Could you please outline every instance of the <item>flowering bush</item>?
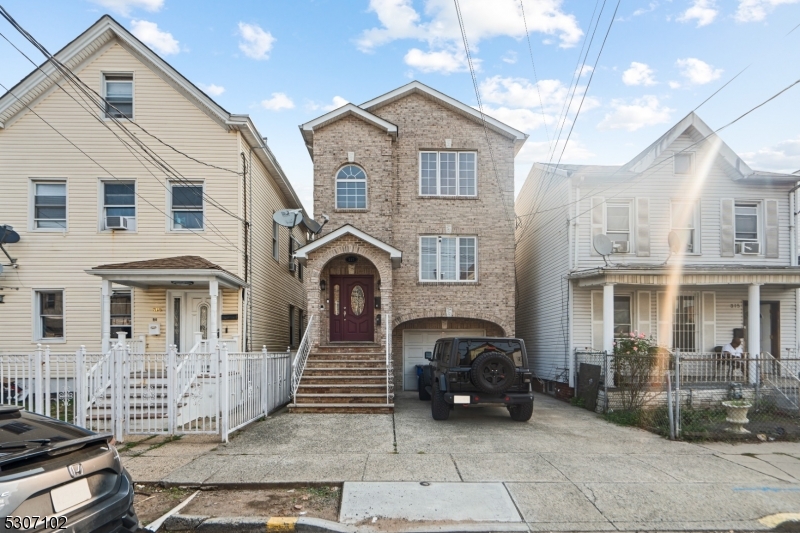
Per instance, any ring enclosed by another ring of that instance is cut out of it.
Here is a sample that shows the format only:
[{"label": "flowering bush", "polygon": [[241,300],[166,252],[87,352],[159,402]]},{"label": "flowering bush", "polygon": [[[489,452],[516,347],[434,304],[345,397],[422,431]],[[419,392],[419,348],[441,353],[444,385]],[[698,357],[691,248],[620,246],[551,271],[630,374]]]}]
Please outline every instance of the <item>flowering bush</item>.
[{"label": "flowering bush", "polygon": [[614,384],[621,393],[622,406],[624,410],[636,410],[642,407],[645,397],[645,393],[652,380],[652,375],[657,365],[658,357],[658,350],[654,339],[647,337],[644,333],[632,332],[626,336],[619,339],[614,343],[614,355],[611,366],[613,371]]},{"label": "flowering bush", "polygon": [[652,337],[648,338],[644,333],[639,333],[634,331],[614,342],[614,354],[627,355],[647,355],[656,350],[656,344]]}]

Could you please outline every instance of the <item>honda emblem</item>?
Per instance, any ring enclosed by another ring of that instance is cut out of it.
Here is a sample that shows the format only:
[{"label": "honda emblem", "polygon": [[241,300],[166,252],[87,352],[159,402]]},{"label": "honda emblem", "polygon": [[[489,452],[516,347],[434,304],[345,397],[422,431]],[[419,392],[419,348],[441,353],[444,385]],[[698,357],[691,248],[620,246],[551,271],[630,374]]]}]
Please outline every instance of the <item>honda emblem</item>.
[{"label": "honda emblem", "polygon": [[81,463],[77,463],[72,465],[68,466],[68,470],[71,477],[75,478],[79,477],[83,475],[83,468]]}]

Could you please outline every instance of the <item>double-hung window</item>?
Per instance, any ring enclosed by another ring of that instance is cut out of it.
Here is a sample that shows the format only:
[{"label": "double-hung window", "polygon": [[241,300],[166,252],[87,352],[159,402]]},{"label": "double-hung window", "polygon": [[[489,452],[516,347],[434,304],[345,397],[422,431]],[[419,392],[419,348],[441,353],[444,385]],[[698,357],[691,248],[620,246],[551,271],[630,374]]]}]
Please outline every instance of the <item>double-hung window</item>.
[{"label": "double-hung window", "polygon": [[336,209],[367,209],[367,177],[363,169],[355,165],[348,165],[338,170],[336,178]]},{"label": "double-hung window", "polygon": [[107,118],[122,118],[133,119],[133,78],[132,74],[106,74],[104,77],[104,86],[106,105],[106,109],[105,113]]},{"label": "double-hung window", "polygon": [[735,202],[735,243],[736,253],[758,253],[760,240],[759,229],[759,203]]},{"label": "double-hung window", "polygon": [[41,290],[35,292],[36,301],[37,321],[35,331],[37,340],[63,340],[65,337],[63,295],[63,290]]},{"label": "double-hung window", "polygon": [[67,188],[66,181],[38,181],[33,183],[34,191],[33,220],[33,228],[47,230],[63,230],[67,228],[67,204],[66,200]]},{"label": "double-hung window", "polygon": [[671,204],[671,231],[675,233],[679,238],[683,251],[687,253],[695,253],[699,251],[698,243],[696,243],[697,213],[697,203],[689,201],[673,201]]},{"label": "double-hung window", "polygon": [[673,317],[673,348],[686,352],[694,352],[697,350],[698,320],[697,297],[693,294],[681,294],[676,296],[676,305]]},{"label": "double-hung window", "polygon": [[476,282],[476,268],[477,256],[476,237],[428,236],[422,236],[420,240],[420,281]]},{"label": "double-hung window", "polygon": [[476,196],[476,174],[477,152],[430,152],[420,152],[420,195],[427,196]]},{"label": "double-hung window", "polygon": [[131,291],[127,290],[123,291],[113,291],[110,300],[110,320],[111,338],[116,340],[118,332],[124,332],[127,339],[132,339],[132,300]]},{"label": "double-hung window", "polygon": [[204,226],[203,199],[203,184],[188,184],[181,182],[181,183],[171,183],[171,206],[172,230],[179,230],[185,229],[189,230],[202,230]]},{"label": "double-hung window", "polygon": [[124,228],[132,230],[135,229],[136,219],[135,192],[135,182],[114,182],[103,182],[103,225],[104,229],[119,229]]},{"label": "double-hung window", "polygon": [[629,201],[608,201],[606,204],[606,234],[613,243],[613,253],[629,253],[631,250],[630,245],[632,230],[632,203]]},{"label": "double-hung window", "polygon": [[632,300],[631,296],[620,296],[614,295],[614,338],[618,339],[621,338],[628,337],[632,330]]}]

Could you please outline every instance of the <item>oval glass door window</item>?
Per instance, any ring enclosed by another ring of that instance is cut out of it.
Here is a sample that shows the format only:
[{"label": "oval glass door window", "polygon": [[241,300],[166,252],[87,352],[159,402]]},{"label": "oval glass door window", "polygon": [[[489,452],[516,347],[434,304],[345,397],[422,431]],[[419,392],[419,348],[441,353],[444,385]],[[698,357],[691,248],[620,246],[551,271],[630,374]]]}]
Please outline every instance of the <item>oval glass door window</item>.
[{"label": "oval glass door window", "polygon": [[363,290],[359,285],[353,288],[351,295],[351,311],[355,316],[359,316],[363,313],[365,304],[365,295]]}]

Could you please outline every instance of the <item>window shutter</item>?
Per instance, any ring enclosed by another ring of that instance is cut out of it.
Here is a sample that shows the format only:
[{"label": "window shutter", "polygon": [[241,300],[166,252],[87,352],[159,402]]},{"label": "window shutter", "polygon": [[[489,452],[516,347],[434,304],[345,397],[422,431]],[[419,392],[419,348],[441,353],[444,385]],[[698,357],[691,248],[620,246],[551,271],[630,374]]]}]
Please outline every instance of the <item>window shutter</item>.
[{"label": "window shutter", "polygon": [[657,292],[657,344],[671,349],[673,343],[672,326],[673,306],[666,292]]},{"label": "window shutter", "polygon": [[605,209],[604,198],[599,196],[593,196],[591,202],[592,207],[591,214],[591,234],[590,249],[592,255],[599,255],[594,248],[594,240],[595,236],[604,232],[604,221]]},{"label": "window shutter", "polygon": [[651,292],[647,291],[639,291],[637,294],[637,327],[638,331],[648,337],[652,336],[651,335]]},{"label": "window shutter", "polygon": [[712,352],[716,344],[716,301],[715,292],[702,292],[702,350],[706,352]]},{"label": "window shutter", "polygon": [[779,232],[778,209],[778,200],[764,200],[764,228],[765,232],[764,247],[764,256],[770,258],[779,258]]},{"label": "window shutter", "polygon": [[636,256],[650,257],[650,235],[649,212],[649,198],[636,198]]},{"label": "window shutter", "polygon": [[735,237],[735,231],[734,200],[729,198],[722,198],[721,203],[720,232],[720,257],[734,257],[735,253],[734,241]]},{"label": "window shutter", "polygon": [[591,291],[591,314],[592,336],[592,348],[595,350],[603,350],[603,293],[600,291]]}]

